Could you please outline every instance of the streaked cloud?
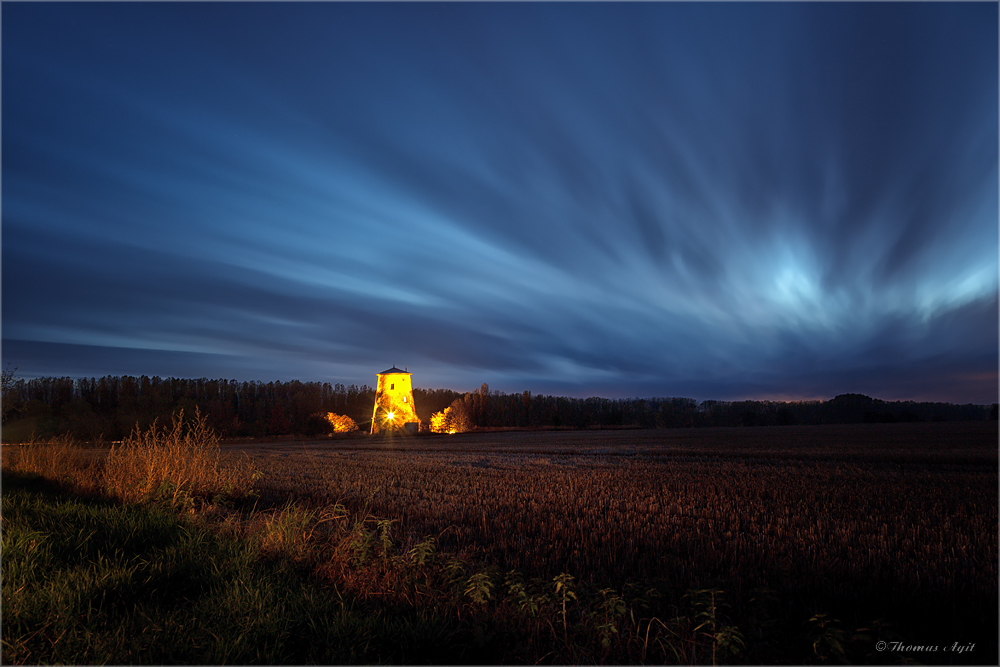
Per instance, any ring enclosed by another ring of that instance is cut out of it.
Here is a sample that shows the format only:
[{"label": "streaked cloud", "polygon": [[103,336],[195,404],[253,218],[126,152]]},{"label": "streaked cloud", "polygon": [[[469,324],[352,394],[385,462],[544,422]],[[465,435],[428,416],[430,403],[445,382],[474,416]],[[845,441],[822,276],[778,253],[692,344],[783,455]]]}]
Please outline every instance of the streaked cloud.
[{"label": "streaked cloud", "polygon": [[183,4],[16,4],[5,7],[3,29],[3,358],[27,374],[147,374],[368,383],[386,364],[409,365],[419,386],[477,387],[586,395],[686,395],[704,399],[866,393],[878,397],[994,402],[998,391],[997,7],[988,3],[794,4]]}]

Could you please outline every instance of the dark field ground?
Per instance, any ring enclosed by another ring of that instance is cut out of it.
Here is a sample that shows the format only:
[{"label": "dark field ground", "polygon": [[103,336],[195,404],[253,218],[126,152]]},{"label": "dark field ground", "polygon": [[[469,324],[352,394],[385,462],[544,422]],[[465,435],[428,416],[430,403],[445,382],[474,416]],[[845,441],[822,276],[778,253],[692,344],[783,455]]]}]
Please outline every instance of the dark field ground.
[{"label": "dark field ground", "polygon": [[[998,440],[997,422],[970,422],[719,429],[515,432],[385,438],[352,437],[309,442],[235,443],[223,447],[248,452],[265,472],[264,497],[295,497],[319,505],[340,502],[392,520],[398,538],[412,543],[429,534],[444,548],[505,569],[517,568],[529,576],[549,577],[564,571],[595,585],[665,585],[680,591],[707,586],[722,588],[737,610],[768,590],[789,622],[825,612],[853,628],[888,622],[903,643],[876,657],[891,662],[996,663],[998,632],[997,562]],[[955,643],[976,647],[960,656],[943,651]]]}]

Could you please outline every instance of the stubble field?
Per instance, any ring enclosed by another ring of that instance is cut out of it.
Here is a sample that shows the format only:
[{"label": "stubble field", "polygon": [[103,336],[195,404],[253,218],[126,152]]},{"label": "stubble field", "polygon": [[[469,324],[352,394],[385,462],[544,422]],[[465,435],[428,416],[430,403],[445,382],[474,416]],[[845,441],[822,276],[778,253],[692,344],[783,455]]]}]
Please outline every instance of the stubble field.
[{"label": "stubble field", "polygon": [[264,493],[292,497],[319,505],[340,502],[391,520],[397,539],[411,544],[430,534],[442,548],[468,555],[503,570],[516,569],[541,578],[564,572],[595,585],[663,585],[679,590],[717,586],[738,606],[766,588],[790,620],[827,612],[853,627],[884,621],[900,629],[902,641],[924,645],[980,642],[976,662],[987,652],[997,655],[997,425],[993,422],[722,429],[514,432],[376,439],[350,438],[303,442],[229,444],[250,454],[265,473]]}]

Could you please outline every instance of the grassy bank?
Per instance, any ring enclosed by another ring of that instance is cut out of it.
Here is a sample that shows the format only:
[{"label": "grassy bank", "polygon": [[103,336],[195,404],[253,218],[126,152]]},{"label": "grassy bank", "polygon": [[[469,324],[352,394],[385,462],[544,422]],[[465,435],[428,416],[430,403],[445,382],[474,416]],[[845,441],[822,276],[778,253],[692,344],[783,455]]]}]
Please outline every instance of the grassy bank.
[{"label": "grassy bank", "polygon": [[37,478],[3,475],[3,662],[11,664],[65,663],[70,664],[201,664],[412,663],[461,660],[462,650],[457,628],[426,610],[396,610],[349,600],[328,584],[320,584],[290,558],[262,556],[259,546],[245,539],[222,535],[178,520],[175,513],[159,505],[130,505],[74,497]]}]

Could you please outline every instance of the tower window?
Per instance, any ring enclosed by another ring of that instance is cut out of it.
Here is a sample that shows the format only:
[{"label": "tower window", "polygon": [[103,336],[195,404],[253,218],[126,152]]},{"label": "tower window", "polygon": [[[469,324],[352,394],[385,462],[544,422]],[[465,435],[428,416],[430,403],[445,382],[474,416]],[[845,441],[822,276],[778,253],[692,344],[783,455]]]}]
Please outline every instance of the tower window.
[{"label": "tower window", "polygon": [[390,386],[390,390],[394,390],[394,384],[391,384]]},{"label": "tower window", "polygon": [[407,397],[405,396],[403,396],[403,402],[406,403],[407,401]]}]

